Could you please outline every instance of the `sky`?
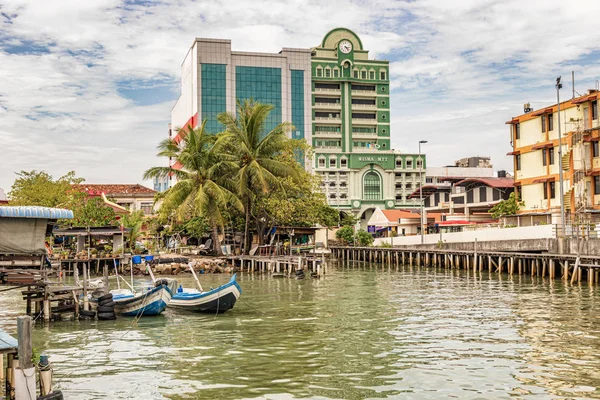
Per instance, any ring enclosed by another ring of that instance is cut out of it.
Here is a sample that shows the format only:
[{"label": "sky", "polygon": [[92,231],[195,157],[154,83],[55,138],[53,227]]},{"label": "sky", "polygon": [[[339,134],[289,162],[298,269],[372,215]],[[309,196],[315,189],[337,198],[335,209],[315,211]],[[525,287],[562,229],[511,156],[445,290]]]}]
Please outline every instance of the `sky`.
[{"label": "sky", "polygon": [[530,102],[536,110],[556,101],[555,78],[563,75],[562,99],[571,98],[571,71],[575,71],[575,89],[580,95],[595,87],[600,75],[600,1],[514,0],[328,0],[211,0],[0,0],[0,187],[8,192],[18,170],[44,170],[56,178],[73,169],[89,183],[143,183],[142,174],[148,168],[165,162],[155,157],[157,143],[167,136],[170,111],[179,95],[180,65],[195,37],[231,38],[234,51],[278,52],[282,47],[315,47],[330,29],[343,26],[358,33],[371,58],[390,60],[392,148],[405,152],[416,152],[419,140],[429,141],[423,147],[430,166],[447,166],[460,157],[491,156],[494,168],[512,170],[507,120],[523,113],[523,103]]}]

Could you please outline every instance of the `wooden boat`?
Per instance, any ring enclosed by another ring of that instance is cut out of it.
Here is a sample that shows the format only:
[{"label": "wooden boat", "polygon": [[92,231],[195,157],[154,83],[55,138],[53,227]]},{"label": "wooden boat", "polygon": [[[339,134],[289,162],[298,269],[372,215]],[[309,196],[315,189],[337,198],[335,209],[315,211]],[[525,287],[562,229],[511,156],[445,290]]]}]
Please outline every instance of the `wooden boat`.
[{"label": "wooden boat", "polygon": [[198,312],[223,313],[233,308],[238,298],[240,297],[242,290],[236,280],[236,274],[233,275],[229,282],[215,289],[208,291],[203,291],[194,272],[193,273],[200,289],[188,288],[178,288],[176,293],[173,296],[168,306],[174,308]]},{"label": "wooden boat", "polygon": [[127,316],[152,316],[161,314],[166,308],[171,300],[173,294],[168,282],[161,279],[156,282],[154,287],[147,289],[140,293],[135,293],[128,289],[119,289],[111,291],[113,295],[114,307],[115,313]]}]

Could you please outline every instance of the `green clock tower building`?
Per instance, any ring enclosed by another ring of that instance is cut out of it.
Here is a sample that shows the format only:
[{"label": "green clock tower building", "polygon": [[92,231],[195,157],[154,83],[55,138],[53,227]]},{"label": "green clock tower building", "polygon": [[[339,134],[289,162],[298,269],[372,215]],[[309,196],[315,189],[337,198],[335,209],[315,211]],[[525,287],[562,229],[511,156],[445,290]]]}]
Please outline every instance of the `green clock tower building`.
[{"label": "green clock tower building", "polygon": [[419,207],[418,199],[409,199],[410,194],[414,192],[425,178],[425,157],[414,154],[405,154],[390,148],[391,142],[389,82],[389,61],[369,59],[368,54],[359,37],[349,29],[337,28],[326,34],[319,46],[312,49],[311,58],[312,92],[312,143],[314,150],[313,171],[322,176],[322,186],[330,205],[339,209],[359,216],[364,226],[376,207],[387,209]]}]

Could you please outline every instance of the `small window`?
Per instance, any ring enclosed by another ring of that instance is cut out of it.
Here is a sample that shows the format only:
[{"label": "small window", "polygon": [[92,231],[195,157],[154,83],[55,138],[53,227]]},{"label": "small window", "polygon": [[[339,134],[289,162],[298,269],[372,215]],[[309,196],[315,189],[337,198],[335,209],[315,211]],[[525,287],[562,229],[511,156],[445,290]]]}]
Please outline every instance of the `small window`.
[{"label": "small window", "polygon": [[543,184],[543,199],[546,200],[548,199],[548,184],[549,183],[545,182]]},{"label": "small window", "polygon": [[412,167],[412,160],[408,159],[407,161],[406,159],[406,168],[408,169],[412,169],[413,165]]},{"label": "small window", "polygon": [[335,187],[336,186],[336,182],[330,182],[329,186],[331,187]]},{"label": "small window", "polygon": [[550,147],[549,149],[548,147],[549,159],[549,163],[550,165],[554,165],[555,160],[554,153],[555,155],[554,147]]},{"label": "small window", "polygon": [[380,71],[380,80],[386,80],[386,72],[384,71]]},{"label": "small window", "polygon": [[543,149],[542,150],[542,165],[545,166],[547,165],[547,149],[545,148]]},{"label": "small window", "polygon": [[384,106],[386,105],[386,101],[385,100],[381,100],[381,105]]},{"label": "small window", "polygon": [[333,77],[335,78],[339,77],[339,70],[335,69],[333,71]]},{"label": "small window", "polygon": [[422,162],[421,160],[417,160],[416,165],[417,168],[421,169],[422,167]]},{"label": "small window", "polygon": [[553,114],[551,113],[549,114],[548,115],[548,129],[549,131],[553,131]]},{"label": "small window", "polygon": [[520,123],[516,123],[515,126],[515,139],[518,140],[520,139]]},{"label": "small window", "polygon": [[386,119],[386,115],[384,113],[382,116],[381,114],[381,119],[384,120]]},{"label": "small window", "polygon": [[361,79],[366,79],[367,77],[367,71],[363,71],[365,70],[361,71]]},{"label": "small window", "polygon": [[382,133],[384,134],[388,132],[387,131],[386,129],[382,129]]},{"label": "small window", "polygon": [[323,158],[319,158],[318,161],[318,167],[321,168],[325,168],[325,159]]},{"label": "small window", "polygon": [[593,157],[598,157],[600,156],[600,152],[599,143],[598,141],[594,141],[593,143],[592,141]]},{"label": "small window", "polygon": [[521,170],[521,157],[520,155],[516,155],[515,157],[516,165],[516,170],[519,171]]},{"label": "small window", "polygon": [[370,80],[374,80],[375,78],[375,73],[374,71],[370,71],[369,74],[369,78]]},{"label": "small window", "polygon": [[396,168],[402,168],[402,161],[401,159],[397,159],[396,158],[395,163]]},{"label": "small window", "polygon": [[340,167],[342,168],[346,168],[347,166],[347,159],[343,158],[340,161]]},{"label": "small window", "polygon": [[426,183],[433,183],[433,178],[431,177],[426,177]]},{"label": "small window", "polygon": [[353,77],[357,79],[358,79],[359,75],[359,74],[358,70],[354,70],[353,73]]},{"label": "small window", "polygon": [[325,72],[325,77],[329,78],[330,76],[331,78],[331,71],[330,69],[326,69]]},{"label": "small window", "polygon": [[322,77],[323,70],[321,68],[317,68],[316,73],[317,77]]},{"label": "small window", "polygon": [[330,158],[329,161],[329,167],[331,168],[335,168],[336,166],[336,159],[334,158]]},{"label": "small window", "polygon": [[595,177],[594,175],[594,193],[595,195],[599,195],[600,193],[600,176],[596,175]]},{"label": "small window", "polygon": [[557,182],[554,181],[550,182],[550,197],[551,199],[555,199],[556,195],[556,183]]},{"label": "small window", "polygon": [[331,195],[330,193],[330,198],[333,199],[335,199],[337,197],[336,194],[332,193]]},{"label": "small window", "polygon": [[541,118],[541,127],[542,133],[545,133],[546,131],[546,115],[542,115]]},{"label": "small window", "polygon": [[597,100],[593,102],[592,103],[592,120],[594,120],[598,119],[598,102]]}]

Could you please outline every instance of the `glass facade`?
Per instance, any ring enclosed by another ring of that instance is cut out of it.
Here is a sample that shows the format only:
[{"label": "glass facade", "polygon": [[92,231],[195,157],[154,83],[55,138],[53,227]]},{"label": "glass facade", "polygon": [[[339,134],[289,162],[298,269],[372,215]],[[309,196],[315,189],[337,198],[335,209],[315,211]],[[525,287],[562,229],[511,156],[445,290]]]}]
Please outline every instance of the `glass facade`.
[{"label": "glass facade", "polygon": [[216,118],[218,114],[226,111],[226,65],[222,64],[203,64],[201,66],[201,117],[202,121],[207,120],[205,128],[207,132],[215,134],[222,131],[222,125],[217,122]]},{"label": "glass facade", "polygon": [[292,139],[302,139],[305,137],[304,120],[304,70],[291,70],[291,93],[292,115],[292,123],[296,129],[292,133]]},{"label": "glass facade", "polygon": [[258,102],[270,104],[274,107],[267,118],[265,128],[265,133],[269,132],[277,125],[282,122],[282,104],[281,95],[282,91],[281,76],[281,68],[260,67],[236,66],[236,100],[240,101],[251,98]]}]

